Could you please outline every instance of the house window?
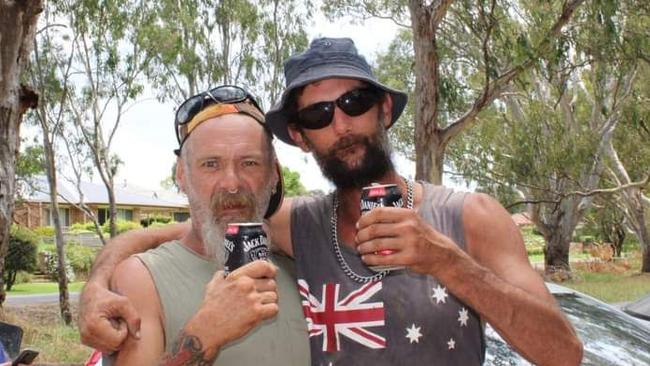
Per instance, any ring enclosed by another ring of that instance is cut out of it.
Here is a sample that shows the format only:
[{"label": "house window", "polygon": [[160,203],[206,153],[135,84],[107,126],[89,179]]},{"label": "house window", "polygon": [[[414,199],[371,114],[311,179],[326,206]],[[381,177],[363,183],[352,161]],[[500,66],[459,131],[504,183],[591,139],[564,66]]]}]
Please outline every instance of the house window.
[{"label": "house window", "polygon": [[99,207],[97,216],[99,225],[103,225],[105,222],[109,220],[109,216],[108,209],[104,208],[100,208]]},{"label": "house window", "polygon": [[[66,227],[70,226],[70,212],[69,208],[59,208],[59,219],[62,227]],[[51,208],[43,208],[44,212],[43,219],[43,226],[52,226],[54,225]]]},{"label": "house window", "polygon": [[118,209],[117,212],[117,216],[118,220],[133,221],[133,210],[129,209]]},{"label": "house window", "polygon": [[[129,209],[117,209],[117,214],[116,216],[117,220],[132,221],[133,219],[133,210]],[[109,221],[109,208],[98,208],[98,220],[101,225],[107,221]]]},{"label": "house window", "polygon": [[183,222],[189,219],[189,213],[187,212],[174,212],[173,215],[174,221],[179,222]]}]

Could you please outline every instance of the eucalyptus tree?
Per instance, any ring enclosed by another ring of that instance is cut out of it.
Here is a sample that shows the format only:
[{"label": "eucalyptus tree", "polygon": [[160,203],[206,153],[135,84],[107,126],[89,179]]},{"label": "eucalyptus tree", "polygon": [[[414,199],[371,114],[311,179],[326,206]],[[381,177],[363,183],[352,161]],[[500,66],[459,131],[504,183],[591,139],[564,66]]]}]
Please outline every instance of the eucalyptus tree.
[{"label": "eucalyptus tree", "polygon": [[218,84],[234,84],[241,85],[259,95],[263,95],[268,102],[274,102],[282,85],[281,70],[283,60],[298,49],[306,47],[307,41],[305,27],[311,16],[311,2],[292,0],[285,1],[275,0],[252,1],[246,0],[191,0],[187,1],[159,0],[152,4],[152,21],[141,27],[142,31],[139,38],[144,51],[152,60],[147,72],[147,76],[160,99],[169,99],[178,103],[190,96],[206,90]]},{"label": "eucalyptus tree", "polygon": [[[637,237],[642,253],[642,272],[650,272],[650,197],[647,190],[650,185],[650,125],[650,64],[646,62],[639,67],[639,80],[636,84],[629,101],[624,109],[622,125],[617,131],[613,140],[607,147],[608,161],[607,177],[613,181],[619,186],[629,187],[617,193],[615,202],[625,218],[627,225]],[[650,47],[645,50],[650,52]],[[634,184],[638,181],[642,184]],[[646,40],[650,38],[647,34]]]},{"label": "eucalyptus tree", "polygon": [[70,48],[74,54],[73,67],[73,79],[75,87],[69,91],[68,104],[72,120],[79,130],[91,153],[96,170],[106,189],[109,203],[108,216],[111,237],[116,236],[116,218],[117,214],[114,182],[121,160],[111,149],[115,136],[123,120],[124,115],[142,93],[144,86],[143,74],[149,63],[149,57],[141,47],[142,32],[152,20],[151,2],[140,0],[99,1],[89,0],[62,0],[57,3],[62,12],[66,14],[72,32]]},{"label": "eucalyptus tree", "polygon": [[20,138],[19,134],[22,117],[26,110],[37,106],[38,96],[26,86],[20,84],[20,76],[29,58],[33,43],[38,17],[42,9],[42,0],[27,0],[23,1],[0,1],[0,176],[0,307],[6,298],[4,282],[4,258],[7,252],[9,237],[9,230],[13,219],[14,199],[16,191],[15,172],[17,155],[19,150]]},{"label": "eucalyptus tree", "polygon": [[[393,135],[409,139],[396,146],[408,148],[408,143],[415,143],[416,178],[441,184],[446,149],[452,140],[475,124],[478,114],[502,94],[513,80],[524,71],[534,66],[539,56],[549,52],[563,35],[563,29],[584,0],[549,1],[539,4],[539,14],[535,14],[532,24],[522,24],[516,20],[522,16],[517,14],[523,6],[516,1],[504,0],[455,1],[445,0],[432,2],[417,0],[386,1],[326,0],[324,9],[329,16],[336,17],[349,15],[362,18],[373,17],[390,19],[411,34],[412,51],[403,48],[394,48],[406,57],[395,59],[391,57],[380,59],[380,69],[400,59],[406,62],[412,73],[409,83],[415,82],[411,90],[413,127],[411,131],[399,130]],[[401,33],[397,42],[403,42],[405,35]]]},{"label": "eucalyptus tree", "polygon": [[[611,2],[591,2],[578,11],[570,26],[570,32],[557,43],[553,50],[539,58],[534,68],[521,75],[496,104],[483,116],[484,122],[455,144],[454,167],[485,186],[511,187],[520,195],[522,204],[528,204],[535,224],[546,240],[545,261],[547,272],[569,272],[569,247],[574,230],[592,203],[594,195],[618,193],[632,186],[624,186],[601,188],[602,178],[606,173],[608,158],[617,128],[624,118],[625,106],[629,103],[638,79],[639,58],[635,50],[638,44],[628,37],[629,23],[635,21],[633,1],[612,6]],[[530,14],[534,14],[536,4],[530,4]]]},{"label": "eucalyptus tree", "polygon": [[49,213],[54,228],[57,257],[59,295],[59,301],[61,316],[66,325],[70,325],[73,321],[69,303],[68,280],[66,273],[66,263],[62,225],[60,215],[57,170],[57,158],[56,154],[57,142],[62,133],[65,123],[69,121],[67,108],[68,88],[71,80],[73,53],[65,49],[65,43],[60,41],[67,36],[64,25],[57,23],[56,18],[60,16],[54,7],[49,2],[45,8],[39,24],[39,30],[37,34],[27,70],[26,77],[30,82],[39,96],[40,102],[34,112],[28,115],[28,120],[39,127],[41,132],[44,163],[50,201]]}]

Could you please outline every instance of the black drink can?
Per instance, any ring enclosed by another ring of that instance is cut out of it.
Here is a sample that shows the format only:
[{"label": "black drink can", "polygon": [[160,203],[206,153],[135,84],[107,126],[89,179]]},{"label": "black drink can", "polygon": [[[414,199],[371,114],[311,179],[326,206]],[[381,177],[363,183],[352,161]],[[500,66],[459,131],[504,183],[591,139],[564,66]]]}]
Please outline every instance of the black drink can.
[{"label": "black drink can", "polygon": [[269,256],[269,249],[267,237],[264,231],[261,223],[231,223],[227,225],[224,243],[225,251],[225,260],[224,271],[227,274],[248,263],[258,260],[268,260]]},{"label": "black drink can", "polygon": [[[396,184],[386,184],[382,185],[375,184],[362,188],[361,203],[360,201],[361,215],[365,214],[377,207],[404,207],[404,204],[401,192],[399,188]],[[398,266],[388,265],[386,266],[369,266],[370,269],[377,272],[388,270],[400,270],[405,268],[402,266]],[[386,255],[394,253],[394,250],[387,249],[375,253],[375,254]]]}]

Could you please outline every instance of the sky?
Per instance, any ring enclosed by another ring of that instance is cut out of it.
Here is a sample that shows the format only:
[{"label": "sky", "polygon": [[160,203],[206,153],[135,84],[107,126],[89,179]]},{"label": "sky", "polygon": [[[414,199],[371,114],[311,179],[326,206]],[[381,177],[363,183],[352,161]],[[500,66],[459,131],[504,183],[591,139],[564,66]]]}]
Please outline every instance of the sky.
[{"label": "sky", "polygon": [[[154,98],[152,92],[145,92],[143,98],[131,107],[123,116],[123,120],[115,136],[112,149],[124,163],[119,167],[116,183],[152,189],[160,189],[160,182],[170,176],[175,157],[172,152],[178,145],[174,133],[173,122],[176,105],[169,103],[161,103]],[[339,20],[331,24],[319,14],[308,31],[310,39],[321,36],[334,37],[348,37],[352,39],[361,53],[372,63],[377,53],[386,49],[397,32],[397,27],[391,20],[372,19],[366,21],[363,25],[353,24],[348,20]],[[275,139],[275,145],[281,164],[300,173],[303,185],[309,190],[331,191],[333,187],[321,174],[317,165],[310,154],[305,154],[299,149]],[[414,178],[416,164],[396,154],[393,158],[399,173],[408,178]],[[33,130],[26,126],[20,134],[27,136],[34,134]],[[451,181],[444,180],[446,185],[454,185]],[[93,180],[99,182],[99,178],[95,176]]]}]

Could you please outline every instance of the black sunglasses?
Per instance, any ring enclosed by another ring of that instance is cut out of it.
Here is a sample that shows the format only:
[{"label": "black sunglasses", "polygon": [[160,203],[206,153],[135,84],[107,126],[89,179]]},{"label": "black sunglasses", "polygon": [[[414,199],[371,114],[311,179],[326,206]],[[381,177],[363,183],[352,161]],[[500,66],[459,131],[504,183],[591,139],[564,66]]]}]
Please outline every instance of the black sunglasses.
[{"label": "black sunglasses", "polygon": [[181,127],[191,121],[194,116],[210,105],[215,104],[232,104],[241,102],[248,100],[263,114],[264,114],[255,97],[241,87],[230,85],[223,85],[193,96],[184,101],[177,110],[175,120],[176,133],[178,141],[182,146]]},{"label": "black sunglasses", "polygon": [[319,102],[308,106],[298,111],[295,117],[296,124],[307,129],[321,129],[331,124],[334,114],[337,105],[343,112],[352,117],[361,115],[367,112],[373,106],[378,103],[384,94],[381,90],[374,88],[367,87],[352,90],[345,93],[335,100],[331,101]]}]

